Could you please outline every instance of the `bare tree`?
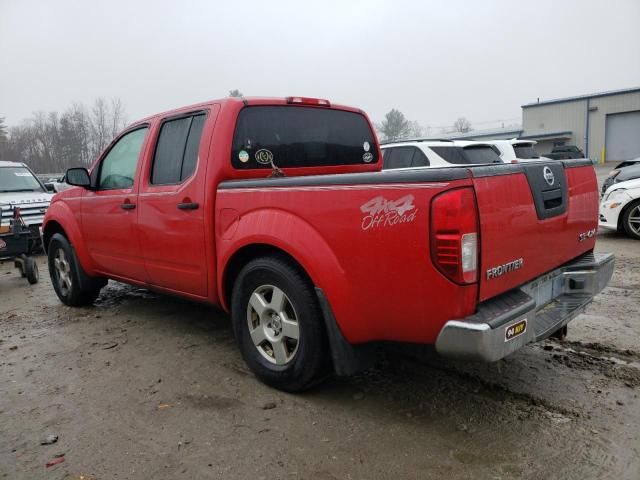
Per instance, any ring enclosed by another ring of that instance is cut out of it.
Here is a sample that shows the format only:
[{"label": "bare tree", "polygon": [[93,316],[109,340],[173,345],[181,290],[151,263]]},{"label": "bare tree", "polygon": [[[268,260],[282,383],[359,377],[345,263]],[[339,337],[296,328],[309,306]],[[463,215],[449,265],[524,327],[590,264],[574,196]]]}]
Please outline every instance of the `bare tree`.
[{"label": "bare tree", "polygon": [[90,120],[91,124],[92,144],[92,156],[96,156],[100,154],[109,142],[111,130],[108,115],[108,109],[106,101],[102,98],[97,98],[94,102],[91,112],[91,116]]},{"label": "bare tree", "polygon": [[4,118],[0,116],[0,160],[3,160],[8,148],[8,130],[4,122]]},{"label": "bare tree", "polygon": [[471,123],[467,118],[463,117],[460,117],[454,122],[453,127],[455,132],[465,133],[469,132],[473,130]]},{"label": "bare tree", "polygon": [[115,138],[120,131],[125,127],[127,121],[125,116],[124,109],[121,99],[117,97],[111,98],[111,110],[110,114],[111,118],[111,138]]},{"label": "bare tree", "polygon": [[241,90],[235,89],[229,91],[229,97],[241,97],[243,96],[242,92],[239,91]]},{"label": "bare tree", "polygon": [[416,121],[410,121],[409,124],[409,131],[408,136],[412,138],[419,138],[423,136],[424,134],[424,128]]},{"label": "bare tree", "polygon": [[56,112],[38,112],[18,126],[8,129],[4,128],[4,123],[0,123],[0,159],[7,159],[25,162],[36,171],[42,173],[59,173],[69,167],[90,164],[120,130],[125,126],[126,116],[122,102],[116,98],[108,102],[103,99],[96,99],[90,111],[82,103],[76,103],[60,114]]},{"label": "bare tree", "polygon": [[385,141],[394,141],[402,138],[406,138],[411,132],[411,127],[410,123],[401,112],[395,109],[393,109],[385,115],[385,118],[377,128]]}]

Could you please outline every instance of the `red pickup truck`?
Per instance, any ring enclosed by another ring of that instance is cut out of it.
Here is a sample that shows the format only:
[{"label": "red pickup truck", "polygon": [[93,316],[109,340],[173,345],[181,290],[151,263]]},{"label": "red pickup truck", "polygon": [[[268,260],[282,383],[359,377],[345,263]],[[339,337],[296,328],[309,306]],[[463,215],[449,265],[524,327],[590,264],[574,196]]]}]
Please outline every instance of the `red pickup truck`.
[{"label": "red pickup truck", "polygon": [[433,344],[442,355],[495,362],[528,343],[565,330],[568,324],[610,280],[614,264],[612,255],[593,253],[598,215],[598,192],[594,170],[589,162],[577,160],[382,171],[380,147],[367,116],[362,111],[309,97],[217,100],[153,116],[135,123],[118,136],[90,168],[69,169],[67,183],[77,186],[56,195],[46,215],[43,231],[53,286],[61,301],[70,306],[91,304],[109,278],[219,306],[231,314],[234,331],[244,358],[259,378],[270,385],[290,392],[304,389],[331,371],[347,375],[367,366],[377,340]]}]

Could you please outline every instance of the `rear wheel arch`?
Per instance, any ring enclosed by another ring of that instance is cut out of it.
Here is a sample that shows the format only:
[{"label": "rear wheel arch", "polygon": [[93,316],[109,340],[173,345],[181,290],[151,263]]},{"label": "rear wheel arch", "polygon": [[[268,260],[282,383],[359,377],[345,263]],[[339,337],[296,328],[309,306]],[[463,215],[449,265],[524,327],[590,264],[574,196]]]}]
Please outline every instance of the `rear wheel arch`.
[{"label": "rear wheel arch", "polygon": [[285,250],[270,244],[260,243],[246,245],[238,249],[230,258],[226,264],[222,278],[222,299],[229,310],[230,310],[233,287],[238,276],[242,269],[251,261],[257,258],[266,257],[276,257],[284,260],[300,272],[309,282],[314,287],[315,283],[307,271],[303,266],[295,257]]}]

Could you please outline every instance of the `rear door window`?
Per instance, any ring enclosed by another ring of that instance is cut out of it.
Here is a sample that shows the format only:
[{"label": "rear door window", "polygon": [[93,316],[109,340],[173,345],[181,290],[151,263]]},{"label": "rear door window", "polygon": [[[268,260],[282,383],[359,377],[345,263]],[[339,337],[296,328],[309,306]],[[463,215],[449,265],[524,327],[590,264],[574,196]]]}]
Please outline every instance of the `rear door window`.
[{"label": "rear door window", "polygon": [[430,163],[427,157],[420,149],[416,148],[415,149],[412,161],[412,166],[415,167],[421,167],[428,166],[431,164]]},{"label": "rear door window", "polygon": [[435,153],[441,157],[446,161],[453,164],[465,164],[469,163],[463,154],[461,148],[452,146],[444,147],[432,146],[434,147],[430,147]]},{"label": "rear door window", "polygon": [[392,169],[429,166],[430,164],[428,159],[424,153],[418,148],[411,146],[402,146],[400,147],[390,147],[383,150],[383,169]]},{"label": "rear door window", "polygon": [[331,109],[295,106],[251,106],[243,109],[239,114],[234,135],[231,162],[234,167],[240,169],[272,168],[272,163],[280,168],[368,164],[378,162],[377,142],[365,117],[358,113]]},{"label": "rear door window", "polygon": [[384,169],[394,169],[411,167],[415,148],[413,147],[408,146],[404,147],[396,147],[385,149],[386,153],[384,159]]},{"label": "rear door window", "polygon": [[515,154],[516,158],[521,159],[536,159],[541,158],[536,151],[533,144],[514,144],[513,147]]},{"label": "rear door window", "polygon": [[469,163],[474,164],[499,163],[503,163],[501,159],[498,152],[493,147],[484,145],[486,146],[469,146],[464,148],[464,153]]},{"label": "rear door window", "polygon": [[162,124],[158,139],[152,167],[151,184],[158,185],[169,185],[181,183],[192,175],[196,166],[199,146],[205,118],[203,114],[166,121]]},{"label": "rear door window", "polygon": [[429,147],[436,153],[449,163],[456,164],[482,164],[502,162],[498,152],[493,147],[486,145],[471,146],[463,147],[452,146],[448,147],[441,146]]}]

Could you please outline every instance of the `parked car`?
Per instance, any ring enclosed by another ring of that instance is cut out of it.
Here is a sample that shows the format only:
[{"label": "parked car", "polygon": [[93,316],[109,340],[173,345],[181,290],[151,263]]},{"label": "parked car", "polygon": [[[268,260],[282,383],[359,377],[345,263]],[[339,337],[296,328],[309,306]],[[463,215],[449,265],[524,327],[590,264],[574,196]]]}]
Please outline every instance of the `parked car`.
[{"label": "parked car", "polygon": [[459,146],[455,158],[466,164],[450,167],[382,172],[380,149],[371,124],[363,111],[309,97],[249,99],[227,98],[155,115],[130,125],[112,143],[90,168],[69,169],[66,182],[75,186],[56,195],[45,219],[44,234],[53,289],[63,303],[73,306],[91,304],[109,278],[215,305],[231,313],[233,328],[245,361],[262,381],[286,392],[308,388],[332,370],[341,375],[350,374],[370,364],[374,342],[391,341],[433,344],[442,355],[495,362],[528,343],[565,332],[567,323],[585,308],[610,279],[614,265],[613,255],[594,253],[597,218],[597,182],[590,162],[541,162],[534,165],[503,164],[471,166],[465,163],[476,153]]},{"label": "parked car", "polygon": [[638,164],[630,164],[621,168],[617,168],[610,172],[609,176],[604,180],[602,188],[602,194],[604,194],[609,187],[617,183],[624,182],[638,178],[640,178],[640,163]]},{"label": "parked car", "polygon": [[583,151],[578,147],[574,145],[565,145],[563,146],[557,146],[552,149],[552,152],[544,155],[547,158],[555,160],[576,159],[581,159],[585,158]]},{"label": "parked car", "polygon": [[640,157],[637,158],[623,161],[617,165],[616,165],[615,169],[621,169],[626,167],[640,164]]},{"label": "parked car", "polygon": [[31,241],[35,242],[34,250],[38,248],[40,241],[40,229],[47,209],[53,196],[31,170],[28,166],[23,163],[4,161],[0,161],[0,226],[8,226],[13,214],[14,207],[19,207],[21,217],[31,232]]},{"label": "parked car", "polygon": [[624,232],[630,237],[635,239],[640,240],[640,178],[636,178],[611,185],[606,191],[602,199],[600,206],[600,216],[599,227]]},{"label": "parked car", "polygon": [[506,163],[517,163],[523,161],[541,160],[541,156],[535,150],[536,141],[528,140],[511,139],[509,140],[486,140],[484,143],[495,146],[499,151],[500,158]]},{"label": "parked car", "polygon": [[459,165],[481,164],[502,163],[499,149],[488,143],[472,141],[421,139],[392,142],[381,145],[383,160],[383,166],[384,170],[419,167],[429,167]]},{"label": "parked car", "polygon": [[52,191],[57,193],[71,187],[66,182],[65,176],[61,174],[61,176],[50,179],[45,185],[49,191]]}]

